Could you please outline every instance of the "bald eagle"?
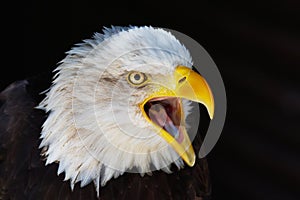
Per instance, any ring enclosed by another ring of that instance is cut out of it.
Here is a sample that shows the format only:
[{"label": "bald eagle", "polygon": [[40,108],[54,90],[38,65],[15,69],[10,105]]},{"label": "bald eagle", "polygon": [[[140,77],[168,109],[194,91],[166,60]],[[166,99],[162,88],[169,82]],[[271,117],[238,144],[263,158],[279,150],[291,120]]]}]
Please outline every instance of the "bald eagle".
[{"label": "bald eagle", "polygon": [[55,70],[51,87],[43,92],[38,83],[43,77],[29,79],[13,83],[1,93],[0,156],[0,199],[173,199],[203,199],[209,196],[210,190],[208,168],[205,159],[199,159],[194,155],[202,143],[199,133],[192,142],[188,134],[187,117],[192,111],[191,101],[203,104],[207,109],[208,116],[212,119],[214,112],[214,102],[212,93],[205,79],[192,69],[193,63],[189,51],[169,32],[159,28],[147,27],[113,27],[103,29],[103,34],[97,33],[91,39],[85,40],[70,50]]}]

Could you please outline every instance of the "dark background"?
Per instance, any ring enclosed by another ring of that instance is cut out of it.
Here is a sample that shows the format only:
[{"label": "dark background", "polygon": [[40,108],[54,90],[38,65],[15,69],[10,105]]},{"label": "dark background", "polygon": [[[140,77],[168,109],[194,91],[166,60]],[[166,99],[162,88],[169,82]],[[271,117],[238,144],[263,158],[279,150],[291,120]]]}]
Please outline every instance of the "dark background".
[{"label": "dark background", "polygon": [[65,52],[69,50],[74,44],[92,36],[94,32],[100,32],[103,26],[117,25],[121,26],[136,25],[149,25],[168,28],[182,32],[196,40],[206,49],[217,65],[224,81],[228,100],[228,109],[226,123],[220,139],[208,158],[212,181],[212,198],[217,200],[228,199],[236,200],[245,199],[300,199],[300,161],[299,157],[300,141],[300,34],[299,28],[300,24],[300,2],[291,0],[286,1],[238,2],[228,2],[218,3],[214,1],[193,3],[186,1],[170,2],[163,6],[162,1],[110,2],[111,6],[101,0],[97,3],[91,1],[55,3],[48,1],[41,2],[28,1],[23,5],[17,4],[11,6],[10,14],[2,19],[8,27],[1,30],[7,34],[1,42],[9,42],[9,48],[5,49],[8,55],[3,59],[9,64],[2,64],[0,90],[4,89],[11,82],[36,75],[45,75],[45,86],[49,86],[51,80],[49,74],[65,56]]}]

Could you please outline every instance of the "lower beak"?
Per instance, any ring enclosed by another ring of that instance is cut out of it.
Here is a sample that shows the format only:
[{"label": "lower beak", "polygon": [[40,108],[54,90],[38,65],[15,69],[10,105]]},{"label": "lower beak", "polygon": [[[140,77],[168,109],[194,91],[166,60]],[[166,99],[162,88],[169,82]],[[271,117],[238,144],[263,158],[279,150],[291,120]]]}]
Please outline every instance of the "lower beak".
[{"label": "lower beak", "polygon": [[145,104],[152,99],[163,97],[174,97],[187,99],[196,102],[203,104],[207,109],[209,115],[212,120],[214,113],[214,101],[212,93],[207,83],[203,77],[189,68],[184,66],[178,66],[175,70],[173,77],[175,88],[173,89],[168,88],[161,86],[152,94],[139,105],[145,118],[150,122],[157,128],[158,132],[162,138],[166,140],[181,157],[185,161],[187,165],[192,166],[194,165],[196,157],[189,137],[185,128],[184,113],[182,106],[180,106],[181,112],[179,113],[181,116],[181,121],[179,129],[180,129],[182,136],[180,141],[176,140],[173,136],[164,129],[159,126],[151,121],[146,113],[145,114],[144,108]]}]

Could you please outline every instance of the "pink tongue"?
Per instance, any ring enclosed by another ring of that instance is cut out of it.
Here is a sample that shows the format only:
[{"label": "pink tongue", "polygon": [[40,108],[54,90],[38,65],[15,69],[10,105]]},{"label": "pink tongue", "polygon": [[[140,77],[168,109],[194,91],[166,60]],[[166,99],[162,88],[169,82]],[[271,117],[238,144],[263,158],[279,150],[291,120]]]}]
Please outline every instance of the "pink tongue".
[{"label": "pink tongue", "polygon": [[165,128],[165,130],[169,133],[176,139],[178,139],[180,132],[176,126],[174,125],[172,121],[167,114],[164,107],[162,105],[158,104],[154,104],[153,106],[152,104],[149,110],[149,118],[161,127]]}]

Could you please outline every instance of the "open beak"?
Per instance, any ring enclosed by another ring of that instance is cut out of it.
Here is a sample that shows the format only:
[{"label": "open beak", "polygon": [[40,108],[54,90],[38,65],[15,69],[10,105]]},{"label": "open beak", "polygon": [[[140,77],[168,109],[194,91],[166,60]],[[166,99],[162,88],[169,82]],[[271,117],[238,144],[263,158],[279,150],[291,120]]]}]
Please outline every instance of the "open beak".
[{"label": "open beak", "polygon": [[212,93],[207,83],[202,76],[185,66],[178,66],[175,70],[173,77],[175,87],[171,88],[168,88],[164,86],[159,86],[156,91],[148,96],[140,105],[143,115],[149,122],[153,124],[160,136],[166,140],[189,166],[193,166],[196,158],[191,142],[186,130],[185,125],[184,111],[182,105],[181,98],[187,99],[193,101],[203,104],[206,108],[211,119],[213,118],[214,112],[214,101]]}]

